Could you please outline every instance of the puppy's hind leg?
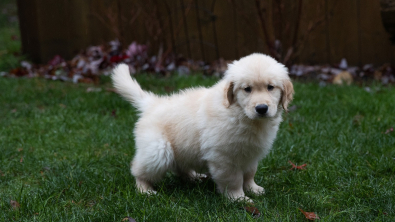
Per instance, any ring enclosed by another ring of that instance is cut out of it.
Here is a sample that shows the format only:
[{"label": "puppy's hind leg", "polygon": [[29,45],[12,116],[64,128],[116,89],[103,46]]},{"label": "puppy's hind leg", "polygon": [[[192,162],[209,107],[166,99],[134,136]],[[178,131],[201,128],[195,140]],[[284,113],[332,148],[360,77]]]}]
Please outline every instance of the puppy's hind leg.
[{"label": "puppy's hind leg", "polygon": [[205,174],[198,173],[194,170],[187,170],[177,169],[177,173],[182,179],[186,179],[192,181],[196,181],[200,182],[208,178],[209,177]]},{"label": "puppy's hind leg", "polygon": [[[168,170],[172,170],[174,166],[174,154],[172,149],[170,143],[162,138],[159,140],[154,140],[147,143],[140,143],[136,141],[137,149],[136,154],[131,164],[131,174],[135,177],[136,181],[136,186],[139,192],[144,193],[156,193],[153,188],[152,184],[160,181]],[[141,144],[147,145],[144,147],[140,147]]]}]

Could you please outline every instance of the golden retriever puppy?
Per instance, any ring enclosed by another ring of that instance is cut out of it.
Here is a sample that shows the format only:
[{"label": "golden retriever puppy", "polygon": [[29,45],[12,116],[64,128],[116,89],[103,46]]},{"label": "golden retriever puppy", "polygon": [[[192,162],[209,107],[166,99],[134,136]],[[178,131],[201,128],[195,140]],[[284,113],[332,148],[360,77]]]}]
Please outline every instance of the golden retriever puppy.
[{"label": "golden retriever puppy", "polygon": [[292,99],[294,91],[286,67],[267,55],[254,53],[230,64],[223,79],[210,88],[191,88],[169,96],[158,96],[143,90],[135,80],[131,78],[128,66],[123,63],[114,69],[112,76],[113,83],[118,93],[135,106],[140,111],[140,117],[134,129],[136,152],[131,165],[131,173],[135,177],[137,189],[144,193],[155,193],[152,185],[162,179],[167,171],[172,171],[178,174],[193,177],[203,176],[197,173],[208,173],[217,185],[218,191],[231,199],[242,199],[250,201],[245,195],[245,190],[257,194],[263,194],[265,189],[255,183],[254,178],[257,169],[258,163],[270,150],[274,141],[282,119],[282,114]]}]

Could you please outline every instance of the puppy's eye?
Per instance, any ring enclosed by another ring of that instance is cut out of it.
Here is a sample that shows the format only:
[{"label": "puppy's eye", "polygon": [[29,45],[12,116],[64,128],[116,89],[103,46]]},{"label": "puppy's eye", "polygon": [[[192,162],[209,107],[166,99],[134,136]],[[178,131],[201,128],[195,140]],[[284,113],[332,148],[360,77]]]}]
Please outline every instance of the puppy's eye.
[{"label": "puppy's eye", "polygon": [[268,90],[269,91],[270,91],[274,89],[274,86],[270,85],[269,84],[267,88]]},{"label": "puppy's eye", "polygon": [[243,89],[245,90],[245,92],[249,93],[253,90],[252,89],[251,87],[247,87]]}]

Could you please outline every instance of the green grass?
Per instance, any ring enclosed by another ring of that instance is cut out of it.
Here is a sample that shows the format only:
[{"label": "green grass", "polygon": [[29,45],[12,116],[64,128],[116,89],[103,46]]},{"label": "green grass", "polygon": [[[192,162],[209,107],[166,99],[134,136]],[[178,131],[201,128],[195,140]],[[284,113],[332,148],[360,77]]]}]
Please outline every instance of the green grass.
[{"label": "green grass", "polygon": [[0,3],[0,72],[7,72],[11,69],[19,66],[20,62],[27,58],[21,54],[21,44],[20,37],[19,24],[17,16],[17,8],[15,0],[1,0]]},{"label": "green grass", "polygon": [[[313,83],[307,84],[295,83],[296,96],[293,103],[298,109],[286,115],[271,153],[259,165],[256,182],[267,190],[264,196],[251,196],[263,216],[255,219],[239,207],[243,204],[231,203],[215,191],[215,184],[211,181],[196,183],[186,183],[174,176],[169,175],[157,185],[158,195],[149,197],[135,193],[133,178],[129,171],[129,163],[134,153],[133,127],[137,118],[135,110],[117,95],[104,89],[109,86],[108,80],[98,86],[104,91],[87,93],[86,89],[91,85],[80,85],[36,79],[18,79],[0,78],[0,221],[120,221],[127,215],[139,221],[306,221],[299,209],[318,214],[322,221],[395,221],[395,132],[384,134],[387,129],[395,126],[395,89],[382,87],[373,94],[355,86],[347,87],[333,86],[321,87]],[[190,78],[174,77],[167,79],[142,74],[137,77],[144,88],[159,93],[197,85],[212,85],[216,79],[195,76]],[[303,171],[290,171],[289,160],[300,165],[306,163],[308,167]],[[20,203],[20,208],[14,211],[9,204],[12,199]]]}]

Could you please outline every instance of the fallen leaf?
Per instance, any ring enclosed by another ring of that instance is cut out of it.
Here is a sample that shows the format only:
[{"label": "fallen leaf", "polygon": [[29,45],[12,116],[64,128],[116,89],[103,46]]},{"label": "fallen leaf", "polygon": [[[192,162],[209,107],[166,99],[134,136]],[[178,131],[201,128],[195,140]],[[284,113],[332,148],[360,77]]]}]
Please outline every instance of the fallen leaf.
[{"label": "fallen leaf", "polygon": [[113,111],[112,109],[111,116],[116,117],[117,117],[116,112],[115,108]]},{"label": "fallen leaf", "polygon": [[88,78],[82,78],[78,79],[78,82],[83,83],[93,83],[94,81],[92,79]]},{"label": "fallen leaf", "polygon": [[347,69],[348,68],[348,64],[346,59],[344,58],[343,57],[339,65],[339,68],[343,69]]},{"label": "fallen leaf", "polygon": [[23,161],[23,157],[21,157],[20,162],[21,164]]},{"label": "fallen leaf", "polygon": [[66,105],[62,104],[60,104],[58,105],[62,108],[66,108]]},{"label": "fallen leaf", "polygon": [[86,205],[86,206],[91,207],[93,207],[96,203],[96,202],[92,200],[93,201],[89,201]]},{"label": "fallen leaf", "polygon": [[19,148],[17,149],[19,153],[20,152],[24,149],[22,148]]},{"label": "fallen leaf", "polygon": [[76,202],[73,200],[70,202],[76,205],[80,205],[82,201],[81,199],[79,202]]},{"label": "fallen leaf", "polygon": [[126,217],[122,219],[122,221],[135,222],[137,221],[133,218],[129,217]]},{"label": "fallen leaf", "polygon": [[243,207],[243,208],[254,217],[256,218],[260,216],[261,214],[257,208],[253,206],[247,206]]},{"label": "fallen leaf", "polygon": [[0,174],[1,176],[5,176],[5,175],[0,169]]},{"label": "fallen leaf", "polygon": [[299,209],[305,216],[308,220],[310,220],[321,219],[313,212],[306,212],[299,208]]},{"label": "fallen leaf", "polygon": [[114,88],[106,88],[106,91],[111,92],[117,93],[116,89]]},{"label": "fallen leaf", "polygon": [[386,130],[385,134],[389,134],[389,133],[394,131],[393,127],[391,127],[391,128]]},{"label": "fallen leaf", "polygon": [[87,92],[98,92],[102,91],[102,88],[90,87],[88,87],[86,91]]},{"label": "fallen leaf", "polygon": [[301,166],[296,166],[293,162],[289,161],[288,161],[292,166],[293,167],[289,170],[297,169],[301,170],[305,170],[305,168],[307,165],[308,164],[299,165]]},{"label": "fallen leaf", "polygon": [[361,123],[364,117],[363,115],[357,115],[353,117],[353,122],[352,123],[357,126],[361,125]]},{"label": "fallen leaf", "polygon": [[350,73],[346,71],[343,71],[341,72],[335,76],[332,82],[334,83],[332,84],[343,85],[345,82],[348,86],[349,85],[353,82],[353,78],[351,74],[352,73]]},{"label": "fallen leaf", "polygon": [[11,113],[13,113],[17,112],[17,109],[13,109],[12,108]]},{"label": "fallen leaf", "polygon": [[16,210],[20,208],[20,204],[16,201],[12,200],[10,200],[10,204],[13,210]]},{"label": "fallen leaf", "polygon": [[66,61],[59,55],[55,55],[48,63],[48,65],[54,66],[58,65],[63,62]]},{"label": "fallen leaf", "polygon": [[28,73],[25,69],[21,68],[17,68],[10,70],[10,71],[9,73],[14,75],[17,76],[24,76],[28,74]]}]

